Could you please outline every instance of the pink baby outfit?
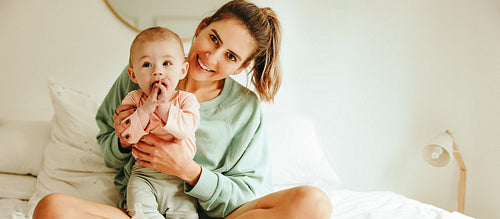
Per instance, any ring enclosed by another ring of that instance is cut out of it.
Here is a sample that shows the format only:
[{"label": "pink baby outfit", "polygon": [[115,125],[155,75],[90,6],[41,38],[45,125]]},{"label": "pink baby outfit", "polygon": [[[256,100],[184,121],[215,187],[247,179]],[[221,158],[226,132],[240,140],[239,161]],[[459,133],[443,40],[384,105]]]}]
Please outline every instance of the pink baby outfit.
[{"label": "pink baby outfit", "polygon": [[[157,219],[172,218],[198,219],[196,199],[184,193],[184,181],[176,176],[165,174],[157,170],[143,167],[136,162],[132,168],[127,186],[127,192],[126,196],[129,216],[133,216],[139,210],[143,212],[147,218]],[[190,93],[182,91],[178,91],[171,101],[165,104],[171,104],[168,112],[167,121],[162,121],[157,109],[150,116],[149,121],[140,121],[137,110],[121,122],[122,126],[130,124],[128,128],[123,131],[122,136],[129,144],[135,144],[145,135],[149,133],[157,136],[167,141],[178,139],[185,141],[186,145],[191,153],[193,158],[196,150],[195,141],[195,132],[199,125],[199,109],[200,105],[194,95]],[[147,98],[141,90],[137,90],[129,93],[122,101],[122,105],[131,105],[137,108],[143,105]],[[141,122],[147,123],[145,129],[142,128]]]},{"label": "pink baby outfit", "polygon": [[[126,142],[130,144],[135,144],[145,135],[149,133],[157,136],[167,141],[171,141],[175,139],[186,139],[191,155],[194,156],[196,150],[194,133],[199,126],[199,104],[195,96],[188,92],[182,91],[178,91],[176,96],[170,101],[165,104],[172,104],[168,113],[168,121],[162,121],[157,109],[152,115],[151,113],[149,123],[144,130],[137,112],[136,111],[121,122],[122,127],[123,126],[130,123],[129,127],[123,131],[122,135]],[[135,90],[126,95],[122,101],[122,105],[131,105],[138,108],[146,101],[147,97],[141,90]]]}]

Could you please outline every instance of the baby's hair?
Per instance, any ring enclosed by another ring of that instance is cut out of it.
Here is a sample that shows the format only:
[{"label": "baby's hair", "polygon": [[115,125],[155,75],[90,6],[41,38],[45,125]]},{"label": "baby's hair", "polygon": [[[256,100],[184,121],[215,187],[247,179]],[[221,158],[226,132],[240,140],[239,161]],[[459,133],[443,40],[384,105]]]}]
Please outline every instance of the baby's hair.
[{"label": "baby's hair", "polygon": [[156,27],[151,27],[144,30],[139,33],[135,38],[132,43],[130,48],[129,65],[132,65],[131,59],[132,55],[132,53],[136,45],[143,42],[152,42],[164,40],[175,40],[179,43],[182,53],[183,58],[184,56],[184,50],[181,38],[174,32],[168,29],[163,27],[155,26]]},{"label": "baby's hair", "polygon": [[254,60],[252,68],[249,74],[253,73],[251,80],[261,100],[267,102],[273,102],[274,98],[280,87],[282,78],[281,63],[280,65],[279,55],[281,40],[281,30],[280,23],[274,11],[270,7],[260,8],[252,3],[242,0],[234,0],[227,3],[215,12],[212,16],[205,20],[207,26],[213,22],[228,19],[237,19],[243,24],[256,41],[257,47],[250,57],[242,64],[245,65]]}]

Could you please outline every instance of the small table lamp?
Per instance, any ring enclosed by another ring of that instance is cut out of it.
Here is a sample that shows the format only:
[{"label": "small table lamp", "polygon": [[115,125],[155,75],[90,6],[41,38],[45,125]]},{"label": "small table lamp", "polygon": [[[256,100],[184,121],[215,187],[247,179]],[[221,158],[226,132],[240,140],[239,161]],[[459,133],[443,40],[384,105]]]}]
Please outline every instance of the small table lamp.
[{"label": "small table lamp", "polygon": [[452,162],[451,153],[452,151],[454,156],[458,164],[460,169],[459,187],[458,194],[458,212],[464,213],[465,192],[466,170],[465,165],[462,159],[460,152],[456,146],[455,141],[452,135],[448,129],[446,132],[438,135],[434,138],[428,144],[424,146],[422,154],[425,161],[434,166],[441,167],[447,166]]}]

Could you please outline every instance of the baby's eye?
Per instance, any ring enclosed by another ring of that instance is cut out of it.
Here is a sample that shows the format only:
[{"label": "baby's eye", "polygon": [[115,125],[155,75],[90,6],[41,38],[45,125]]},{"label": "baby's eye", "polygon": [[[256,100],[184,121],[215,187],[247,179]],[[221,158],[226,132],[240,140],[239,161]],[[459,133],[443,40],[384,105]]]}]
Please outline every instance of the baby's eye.
[{"label": "baby's eye", "polygon": [[163,66],[168,66],[172,65],[172,63],[168,61],[165,61],[163,64]]},{"label": "baby's eye", "polygon": [[210,36],[211,41],[215,43],[216,44],[218,44],[218,40],[216,36],[212,34]]},{"label": "baby's eye", "polygon": [[152,65],[151,64],[146,62],[147,63],[143,63],[142,67],[151,67]]}]

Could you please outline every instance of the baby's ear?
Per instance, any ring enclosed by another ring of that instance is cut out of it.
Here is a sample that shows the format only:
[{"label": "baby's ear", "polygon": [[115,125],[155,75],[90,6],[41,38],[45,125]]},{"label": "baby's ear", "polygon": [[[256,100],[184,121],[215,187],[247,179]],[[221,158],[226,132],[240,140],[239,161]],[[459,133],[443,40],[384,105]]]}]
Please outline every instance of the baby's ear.
[{"label": "baby's ear", "polygon": [[187,61],[183,63],[181,69],[181,75],[180,79],[183,79],[187,74],[189,66],[189,64]]},{"label": "baby's ear", "polygon": [[127,69],[130,79],[135,83],[138,83],[136,78],[135,73],[132,67],[130,65]]}]

